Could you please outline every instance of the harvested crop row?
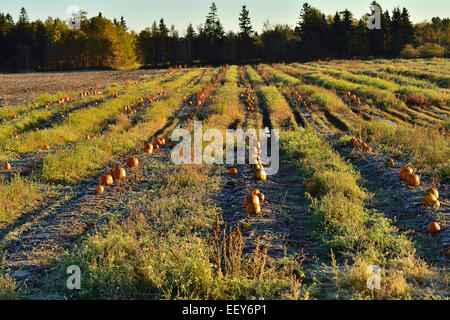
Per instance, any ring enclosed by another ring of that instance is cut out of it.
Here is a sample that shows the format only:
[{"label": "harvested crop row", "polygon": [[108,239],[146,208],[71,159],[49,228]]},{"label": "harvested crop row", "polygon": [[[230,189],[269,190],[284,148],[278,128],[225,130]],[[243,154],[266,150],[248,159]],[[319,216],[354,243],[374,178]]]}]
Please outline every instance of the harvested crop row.
[{"label": "harvested crop row", "polygon": [[291,129],[296,129],[298,126],[295,119],[294,115],[291,109],[286,101],[283,96],[276,87],[272,86],[264,86],[259,88],[258,95],[262,104],[264,108],[263,112],[265,120],[263,118],[264,125],[270,128],[275,128],[288,130]]},{"label": "harvested crop row", "polygon": [[284,83],[285,85],[292,86],[306,101],[310,105],[317,106],[319,110],[314,110],[319,113],[324,113],[325,121],[330,122],[339,129],[345,131],[353,127],[358,124],[360,120],[358,118],[351,110],[336,94],[329,90],[316,86],[305,84],[300,80],[289,75],[277,69],[278,65],[274,68],[266,67],[263,69],[268,73],[272,75],[274,80]]},{"label": "harvested crop row", "polygon": [[[164,127],[182,102],[185,95],[195,89],[187,87],[178,92],[174,92],[168,97],[153,104],[151,108],[146,109],[141,118],[141,122],[130,128],[125,132],[121,129],[111,131],[97,139],[96,141],[81,143],[70,149],[58,151],[44,160],[41,176],[44,180],[74,182],[83,179],[106,164],[113,156],[123,155],[131,151],[140,148],[143,143],[155,135],[156,132]],[[165,87],[168,90],[173,90],[181,84],[187,82],[202,72],[198,70],[187,73],[176,81],[168,83]]]},{"label": "harvested crop row", "polygon": [[238,84],[239,79],[238,68],[236,65],[229,67],[224,76],[224,84],[217,90],[207,111],[208,115],[208,125],[214,128],[221,127],[229,128],[236,127],[244,122],[244,113],[239,101],[239,96],[240,90]]},{"label": "harvested crop row", "polygon": [[428,89],[417,87],[411,85],[407,86],[400,86],[394,82],[364,75],[358,75],[342,70],[332,68],[328,66],[320,65],[315,66],[313,65],[305,65],[314,70],[322,71],[324,73],[340,79],[346,80],[358,84],[360,84],[408,96],[408,95],[417,94],[423,95],[429,103],[440,105],[441,104],[446,105],[450,105],[450,95],[447,94],[438,90]]},{"label": "harvested crop row", "polygon": [[[354,266],[337,272],[336,279],[338,288],[347,293],[349,298],[403,298],[422,297],[428,294],[416,283],[424,283],[423,281],[440,281],[437,274],[421,260],[416,256],[414,246],[410,240],[403,234],[398,233],[389,220],[385,218],[382,214],[368,211],[364,206],[370,196],[358,186],[359,175],[336,154],[329,145],[308,129],[304,132],[293,132],[282,135],[281,144],[283,150],[299,170],[299,175],[307,181],[313,181],[309,193],[318,199],[311,202],[311,212],[316,225],[317,234],[322,240],[325,246],[333,251],[337,256],[337,263],[345,264],[350,256]],[[364,285],[368,276],[365,269],[370,265],[379,265],[388,276],[382,278],[383,283],[380,290],[373,292]],[[441,282],[441,291],[445,284]]]},{"label": "harvested crop row", "polygon": [[26,132],[22,134],[16,140],[4,140],[0,142],[0,150],[7,153],[20,154],[24,154],[41,150],[43,145],[47,144],[51,146],[60,146],[79,141],[84,139],[86,135],[98,133],[104,128],[107,123],[116,117],[119,113],[123,111],[123,107],[131,103],[143,95],[144,92],[155,91],[163,83],[169,79],[164,78],[158,79],[144,83],[134,88],[130,89],[130,93],[108,101],[95,108],[80,111],[66,118],[61,125],[36,132]]},{"label": "harvested crop row", "polygon": [[31,111],[17,119],[0,126],[0,139],[4,139],[8,137],[22,133],[26,131],[41,127],[57,121],[55,118],[57,118],[58,114],[62,114],[70,112],[78,111],[82,108],[102,101],[106,98],[102,93],[91,97],[78,100],[75,103],[59,104],[51,108],[44,108]]}]

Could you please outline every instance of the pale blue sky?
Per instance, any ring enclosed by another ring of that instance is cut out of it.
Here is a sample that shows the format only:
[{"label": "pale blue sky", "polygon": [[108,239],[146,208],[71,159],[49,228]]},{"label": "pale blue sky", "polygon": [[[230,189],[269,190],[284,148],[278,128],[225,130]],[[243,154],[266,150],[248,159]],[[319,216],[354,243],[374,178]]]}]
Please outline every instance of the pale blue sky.
[{"label": "pale blue sky", "polygon": [[[16,20],[20,9],[25,6],[32,20],[39,19],[45,20],[48,16],[66,18],[69,5],[75,5],[87,11],[89,17],[97,15],[100,10],[106,18],[110,18],[124,16],[130,28],[138,32],[151,25],[153,21],[163,17],[168,25],[174,24],[179,31],[184,30],[190,21],[195,26],[203,23],[208,12],[212,0],[62,0],[0,0],[0,12],[10,12]],[[247,4],[254,28],[260,33],[263,23],[268,19],[271,24],[280,23],[287,23],[293,26],[297,23],[300,10],[304,0],[216,0],[220,18],[226,30],[238,30],[238,16],[242,5]],[[426,19],[430,20],[433,16],[450,17],[450,0],[378,0],[384,10],[388,9],[390,12],[395,6],[407,7],[414,22],[420,22]],[[358,18],[368,11],[371,0],[309,0],[308,3],[328,15],[347,8]]]}]

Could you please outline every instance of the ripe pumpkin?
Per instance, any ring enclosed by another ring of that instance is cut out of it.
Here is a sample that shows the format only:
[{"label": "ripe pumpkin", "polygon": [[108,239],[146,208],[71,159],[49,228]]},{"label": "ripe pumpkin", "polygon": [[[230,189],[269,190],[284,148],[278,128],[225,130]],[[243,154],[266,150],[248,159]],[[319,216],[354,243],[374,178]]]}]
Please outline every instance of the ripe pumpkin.
[{"label": "ripe pumpkin", "polygon": [[413,174],[414,170],[410,167],[405,166],[401,168],[400,172],[400,176],[401,180],[406,181],[408,176]]},{"label": "ripe pumpkin", "polygon": [[124,180],[126,177],[126,172],[124,168],[119,167],[115,169],[114,169],[112,173],[113,179],[116,180]]},{"label": "ripe pumpkin", "polygon": [[5,163],[3,167],[3,169],[8,171],[11,170],[11,165],[9,163]]},{"label": "ripe pumpkin", "polygon": [[394,160],[392,159],[388,159],[385,163],[385,165],[389,167],[393,167],[395,164]]},{"label": "ripe pumpkin", "polygon": [[46,144],[43,146],[45,150],[50,150],[50,146]]},{"label": "ripe pumpkin", "polygon": [[258,195],[260,202],[264,202],[265,200],[266,199],[264,194],[263,193],[259,193]]},{"label": "ripe pumpkin", "polygon": [[248,205],[246,209],[246,213],[249,215],[259,215],[257,214],[261,213],[261,209],[260,205],[255,203],[252,203]]},{"label": "ripe pumpkin", "polygon": [[434,194],[430,193],[428,193],[423,199],[423,204],[426,206],[430,207],[434,206],[437,200],[437,199]]},{"label": "ripe pumpkin", "polygon": [[138,159],[136,157],[132,157],[127,160],[127,166],[130,168],[134,168],[138,167],[139,163]]},{"label": "ripe pumpkin", "polygon": [[145,152],[149,154],[152,154],[153,152],[153,144],[149,143],[150,144],[146,144],[144,148]]},{"label": "ripe pumpkin", "polygon": [[235,176],[239,173],[238,172],[236,168],[231,168],[229,171],[229,175],[234,176]]},{"label": "ripe pumpkin", "polygon": [[263,168],[259,168],[256,172],[255,174],[255,178],[258,182],[259,181],[265,182],[267,179],[267,175],[264,169]]},{"label": "ripe pumpkin", "polygon": [[430,234],[434,234],[439,232],[440,230],[441,232],[441,227],[439,223],[435,222],[431,223],[428,227],[428,229],[427,229]]},{"label": "ripe pumpkin", "polygon": [[432,194],[437,198],[435,199],[439,199],[439,193],[437,189],[433,188],[428,191],[428,192]]},{"label": "ripe pumpkin", "polygon": [[96,190],[98,194],[103,194],[104,192],[104,187],[102,186],[97,186]]},{"label": "ripe pumpkin", "polygon": [[114,181],[112,176],[110,175],[105,175],[100,177],[100,185],[104,186],[108,186],[113,185]]},{"label": "ripe pumpkin", "polygon": [[414,174],[409,174],[407,178],[407,183],[409,186],[413,186],[413,187],[421,185],[420,184],[420,178],[419,176]]}]

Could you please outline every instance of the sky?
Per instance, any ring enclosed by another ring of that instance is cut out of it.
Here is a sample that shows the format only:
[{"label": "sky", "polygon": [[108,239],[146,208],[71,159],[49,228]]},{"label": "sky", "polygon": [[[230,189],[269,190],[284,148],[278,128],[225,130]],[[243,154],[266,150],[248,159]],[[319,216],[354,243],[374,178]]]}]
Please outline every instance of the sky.
[{"label": "sky", "polygon": [[[159,20],[162,16],[168,26],[174,24],[177,30],[183,32],[191,21],[194,26],[204,23],[205,18],[209,11],[212,0],[61,0],[0,0],[0,13],[10,13],[16,21],[20,8],[25,7],[31,20],[39,19],[44,20],[49,16],[61,18],[65,20],[68,16],[67,10],[70,6],[75,5],[88,12],[88,18],[102,12],[103,16],[110,19],[124,17],[129,28],[138,32],[150,26],[154,20]],[[295,27],[302,5],[307,0],[215,0],[217,6],[220,19],[226,31],[230,30],[238,31],[238,18],[242,5],[246,4],[249,10],[254,30],[260,32],[265,21],[269,20],[270,24],[285,23]],[[383,9],[391,11],[395,7],[405,7],[409,10],[413,23],[429,20],[433,17],[438,16],[442,18],[450,16],[450,0],[378,0]],[[369,12],[370,0],[308,0],[309,4],[321,10],[325,15],[348,9],[358,18]]]}]

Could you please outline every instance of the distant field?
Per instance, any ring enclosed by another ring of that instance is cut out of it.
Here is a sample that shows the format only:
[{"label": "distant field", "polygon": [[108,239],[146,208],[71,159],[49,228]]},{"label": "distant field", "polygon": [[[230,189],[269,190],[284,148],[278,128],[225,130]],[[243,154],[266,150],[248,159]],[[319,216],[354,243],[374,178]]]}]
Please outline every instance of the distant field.
[{"label": "distant field", "polygon": [[134,70],[130,71],[93,71],[71,72],[39,73],[0,74],[0,97],[10,105],[24,103],[44,93],[53,94],[60,92],[76,91],[80,89],[86,89],[101,90],[107,86],[115,83],[120,84],[129,81],[142,81],[153,75],[160,73],[160,71],[150,70]]},{"label": "distant field", "polygon": [[[409,60],[393,60],[320,62],[143,71],[78,72],[41,74],[0,75],[0,96],[8,99],[9,105],[0,109],[0,252],[4,252],[3,264],[0,268],[0,298],[137,299],[434,299],[449,298],[450,220],[450,91],[448,86],[450,63],[447,59]],[[173,130],[179,126],[193,132],[195,120],[202,120],[204,128],[216,128],[223,132],[231,128],[280,129],[280,169],[278,174],[263,179],[264,165],[175,165],[171,160],[171,151],[177,144],[170,140]],[[70,291],[65,288],[66,270],[69,265],[79,265],[83,275],[81,291]],[[379,266],[381,288],[374,289],[367,286],[367,280],[373,276],[373,266]],[[116,174],[112,186],[107,184],[104,176],[120,166],[126,171],[126,178]],[[433,187],[440,195],[429,194]]]}]

